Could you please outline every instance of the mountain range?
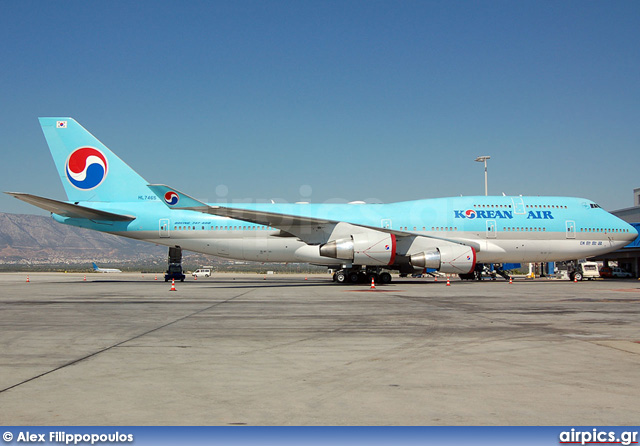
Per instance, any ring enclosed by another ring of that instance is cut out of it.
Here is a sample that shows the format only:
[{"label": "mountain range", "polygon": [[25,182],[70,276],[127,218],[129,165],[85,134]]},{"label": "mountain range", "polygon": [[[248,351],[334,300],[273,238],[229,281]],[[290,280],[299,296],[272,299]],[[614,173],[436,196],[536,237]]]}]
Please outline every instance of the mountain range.
[{"label": "mountain range", "polygon": [[90,261],[107,263],[116,262],[132,262],[153,259],[166,261],[167,247],[137,241],[113,235],[60,224],[48,217],[33,215],[0,213],[0,264],[45,264],[50,263],[75,264]]},{"label": "mountain range", "polygon": [[[100,266],[121,268],[125,271],[135,271],[160,272],[166,270],[168,247],[142,242],[118,236],[60,224],[49,217],[23,214],[0,213],[0,271],[82,271],[91,270],[91,262],[95,262]],[[326,268],[309,265],[235,261],[183,250],[183,267],[187,270],[194,270],[204,265],[220,271],[249,272],[263,273],[267,270],[298,273],[305,272],[325,272]]]}]

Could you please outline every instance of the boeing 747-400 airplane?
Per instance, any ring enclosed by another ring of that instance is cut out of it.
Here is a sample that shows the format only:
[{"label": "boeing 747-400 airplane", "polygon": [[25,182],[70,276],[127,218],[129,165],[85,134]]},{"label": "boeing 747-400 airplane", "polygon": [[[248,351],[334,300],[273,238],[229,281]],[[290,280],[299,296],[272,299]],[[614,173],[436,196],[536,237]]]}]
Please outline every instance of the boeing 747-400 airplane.
[{"label": "boeing 747-400 airplane", "polygon": [[204,203],[168,186],[151,185],[72,118],[40,118],[41,125],[68,198],[65,202],[23,193],[8,193],[19,199],[49,211],[57,222],[164,245],[177,250],[184,249],[227,258],[263,262],[305,262],[339,270],[333,277],[338,282],[355,282],[364,277],[372,277],[385,284],[392,280],[388,270],[410,273],[430,268],[446,273],[461,274],[472,272],[476,263],[543,262],[584,258],[606,253],[625,246],[637,237],[637,231],[627,223],[605,211],[589,199],[562,197],[481,196],[439,198],[383,204],[226,204]]}]

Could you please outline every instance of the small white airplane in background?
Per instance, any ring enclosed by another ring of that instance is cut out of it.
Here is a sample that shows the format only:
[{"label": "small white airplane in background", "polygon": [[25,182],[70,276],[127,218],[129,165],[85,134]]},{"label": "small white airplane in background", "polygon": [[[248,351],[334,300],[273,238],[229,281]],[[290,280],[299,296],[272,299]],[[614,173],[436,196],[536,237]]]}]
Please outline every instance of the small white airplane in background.
[{"label": "small white airplane in background", "polygon": [[111,268],[102,268],[98,267],[96,263],[92,263],[94,271],[94,272],[109,273],[119,273],[123,272],[119,269]]}]

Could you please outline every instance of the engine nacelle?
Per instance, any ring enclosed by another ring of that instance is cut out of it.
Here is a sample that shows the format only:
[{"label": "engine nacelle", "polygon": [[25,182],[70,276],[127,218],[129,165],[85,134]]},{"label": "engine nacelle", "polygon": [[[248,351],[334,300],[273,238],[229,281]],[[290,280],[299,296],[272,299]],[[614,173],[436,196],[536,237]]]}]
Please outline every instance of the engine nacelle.
[{"label": "engine nacelle", "polygon": [[432,268],[440,271],[444,273],[465,274],[472,272],[474,270],[476,262],[476,253],[473,247],[452,244],[439,247],[434,250],[417,253],[410,256],[410,262],[414,267]]},{"label": "engine nacelle", "polygon": [[348,238],[334,240],[320,246],[319,251],[321,256],[340,259],[347,260],[359,265],[390,265],[394,263],[396,254],[396,240],[395,235],[374,231],[363,233],[353,234]]}]

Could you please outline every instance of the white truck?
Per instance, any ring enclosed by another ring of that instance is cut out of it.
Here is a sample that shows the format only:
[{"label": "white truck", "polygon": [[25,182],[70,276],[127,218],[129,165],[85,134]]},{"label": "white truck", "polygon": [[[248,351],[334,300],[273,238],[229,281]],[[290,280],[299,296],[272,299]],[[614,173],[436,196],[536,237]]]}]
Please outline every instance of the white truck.
[{"label": "white truck", "polygon": [[584,279],[592,280],[593,279],[600,278],[599,268],[597,262],[579,261],[576,268],[574,270],[569,272],[569,277],[571,281],[576,280],[580,281]]}]

